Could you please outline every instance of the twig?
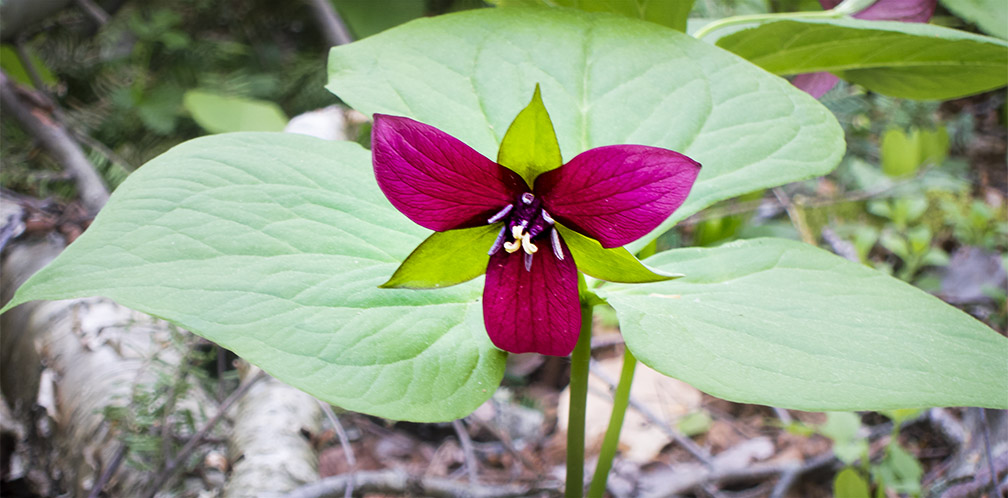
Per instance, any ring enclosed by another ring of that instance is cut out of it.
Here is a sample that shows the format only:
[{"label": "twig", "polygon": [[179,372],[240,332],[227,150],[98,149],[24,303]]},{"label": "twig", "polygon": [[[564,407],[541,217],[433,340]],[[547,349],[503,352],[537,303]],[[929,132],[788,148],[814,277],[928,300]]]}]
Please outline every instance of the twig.
[{"label": "twig", "polygon": [[784,469],[779,478],[769,498],[783,498],[787,493],[797,478],[803,474],[808,472],[830,464],[836,461],[833,451],[829,451],[811,459],[800,466],[791,468]]},{"label": "twig", "polygon": [[128,446],[125,444],[120,444],[108,466],[104,468],[98,479],[93,485],[88,495],[88,498],[98,498],[105,487],[123,462],[128,451]]},{"label": "twig", "polygon": [[[899,187],[916,181],[925,176],[933,168],[925,166],[919,169],[917,173],[913,176],[893,181],[878,188],[850,192],[841,197],[834,197],[822,199],[804,199],[797,203],[803,208],[812,208],[823,207],[848,202],[858,202],[873,199]],[[687,218],[678,224],[683,225],[695,225],[708,220],[755,211],[766,202],[776,202],[779,207],[784,207],[779,200],[763,199],[738,202],[730,206],[709,208]]]},{"label": "twig", "polygon": [[[347,433],[330,405],[320,400],[316,399],[324,413],[333,425],[348,464],[351,469],[355,469],[356,465],[356,460],[354,451],[350,443]],[[354,487],[353,474],[350,474],[350,479],[346,486],[344,496],[348,498],[353,494]]]},{"label": "twig", "polygon": [[330,45],[342,45],[350,43],[354,40],[349,32],[345,23],[333,7],[329,0],[308,0],[309,5],[311,6],[325,38]]},{"label": "twig", "polygon": [[74,179],[83,204],[90,214],[96,214],[108,199],[108,191],[103,181],[65,127],[54,120],[48,110],[22,96],[33,95],[29,90],[19,88],[0,70],[0,103],[3,107],[4,113],[14,116],[28,133],[37,139],[49,151]]},{"label": "twig", "polygon": [[352,480],[356,485],[356,492],[362,495],[370,493],[393,494],[439,498],[467,497],[472,498],[493,498],[524,497],[540,493],[547,493],[556,497],[560,493],[561,483],[557,481],[543,480],[526,484],[502,484],[484,485],[459,482],[437,477],[410,475],[400,470],[380,470],[354,473],[329,477],[316,482],[302,486],[282,496],[284,498],[327,498],[341,495]]},{"label": "twig", "polygon": [[808,226],[802,213],[796,208],[782,188],[776,187],[771,190],[775,196],[786,211],[793,225],[800,235],[803,242],[808,244],[815,245],[816,240]]},{"label": "twig", "polygon": [[[685,449],[696,458],[708,467],[713,466],[713,461],[710,455],[707,451],[700,447],[693,441],[663,421],[649,409],[631,396],[629,401],[629,405],[636,410],[650,422],[660,428],[677,443]],[[598,367],[598,363],[593,360],[590,366],[590,372],[609,386],[609,392],[615,391],[616,383]]]},{"label": "twig", "polygon": [[27,51],[24,47],[24,38],[19,36],[14,45],[16,53],[20,61],[33,85],[38,91],[43,92],[45,91],[45,85],[35,65]]},{"label": "twig", "polygon": [[780,420],[783,425],[787,425],[792,422],[792,418],[788,411],[784,409],[777,407],[771,407],[775,414]]},{"label": "twig", "polygon": [[167,463],[162,471],[156,478],[145,496],[153,498],[160,489],[174,474],[178,468],[202,442],[208,433],[216,426],[233,404],[246,394],[253,385],[265,377],[265,371],[259,371],[255,376],[244,384],[240,386],[225,399],[214,416],[194,435],[188,441],[173,459]]},{"label": "twig", "polygon": [[990,474],[990,480],[992,497],[998,496],[998,490],[997,475],[991,449],[990,434],[990,427],[988,423],[985,408],[979,407],[979,421],[981,425],[985,456],[987,461],[988,467]]},{"label": "twig", "polygon": [[469,483],[474,485],[478,483],[478,464],[473,447],[472,441],[465,427],[460,419],[456,419],[452,423],[454,429],[457,435],[461,445],[465,459],[467,476]]},{"label": "twig", "polygon": [[486,430],[496,437],[508,452],[524,467],[528,470],[536,472],[543,468],[543,462],[532,460],[533,455],[527,455],[516,448],[513,441],[508,433],[504,430],[502,430],[492,423],[486,423],[474,417],[469,420],[470,422],[477,425],[481,428]]},{"label": "twig", "polygon": [[92,0],[74,0],[77,4],[99,27],[103,26],[109,22],[110,17],[108,13]]}]

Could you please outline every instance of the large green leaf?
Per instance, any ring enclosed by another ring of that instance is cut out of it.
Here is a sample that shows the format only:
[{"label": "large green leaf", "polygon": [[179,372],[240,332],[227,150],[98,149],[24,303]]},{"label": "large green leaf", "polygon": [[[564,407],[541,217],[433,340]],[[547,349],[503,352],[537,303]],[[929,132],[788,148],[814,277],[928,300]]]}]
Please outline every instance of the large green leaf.
[{"label": "large green leaf", "polygon": [[808,245],[781,239],[756,239],[709,249],[690,248],[665,252],[645,261],[658,269],[686,273],[683,279],[635,286],[608,283],[596,291],[616,309],[627,346],[643,362],[661,372],[683,380],[711,394],[734,401],[765,404],[805,410],[851,410],[960,405],[1008,408],[1008,340],[968,315],[903,282]]},{"label": "large green leaf", "polygon": [[960,17],[975,24],[987,33],[1003,39],[1008,38],[1008,3],[1003,0],[942,0],[941,4],[950,11]]},{"label": "large green leaf", "polygon": [[873,21],[853,19],[829,20],[792,20],[767,23],[720,38],[717,45],[734,52],[773,73],[784,75],[828,71],[874,91],[896,97],[919,99],[949,99],[997,88],[1008,83],[1008,45],[1006,41],[927,24]]},{"label": "large green leaf", "polygon": [[721,200],[756,190],[827,173],[837,164],[844,151],[843,133],[832,114],[804,92],[727,52],[657,24],[627,18],[562,9],[497,8],[477,10],[411,22],[356,43],[331,49],[328,88],[355,108],[368,114],[377,112],[408,116],[449,132],[492,159],[504,134],[539,82],[543,100],[550,113],[563,157],[567,160],[588,149],[604,145],[631,143],[665,147],[685,153],[703,164],[701,174],[685,204],[658,229],[630,246],[635,251],[683,218]]},{"label": "large green leaf", "polygon": [[398,419],[425,421],[449,420],[468,414],[492,394],[502,378],[505,355],[493,347],[485,333],[479,304],[480,284],[470,284],[434,291],[422,291],[378,288],[428,232],[411,223],[387,202],[374,181],[369,152],[352,143],[329,142],[295,134],[249,133],[207,137],[184,143],[146,164],[122,184],[85,234],[20,289],[12,302],[100,295],[125,305],[172,321],[226,347],[285,382],[347,409]]}]

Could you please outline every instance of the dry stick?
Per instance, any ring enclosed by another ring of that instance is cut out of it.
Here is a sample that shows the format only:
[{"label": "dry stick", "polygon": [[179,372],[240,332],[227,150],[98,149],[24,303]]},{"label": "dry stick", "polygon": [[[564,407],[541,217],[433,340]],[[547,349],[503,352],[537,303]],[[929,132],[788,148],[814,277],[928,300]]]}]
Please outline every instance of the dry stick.
[{"label": "dry stick", "polygon": [[465,427],[460,419],[456,419],[452,423],[454,429],[457,435],[461,445],[465,459],[467,476],[470,484],[478,484],[477,462],[473,446],[472,441]]},{"label": "dry stick", "polygon": [[[53,106],[52,112],[55,119],[76,139],[104,156],[111,162],[127,172],[132,172],[137,168],[131,164],[104,144],[95,139],[77,127],[68,125],[65,114],[57,107]],[[24,47],[23,37],[19,37],[15,45],[16,52],[35,88],[39,93],[46,96],[49,102],[53,100],[51,95],[47,92],[45,84],[42,80],[35,65]]]},{"label": "dry stick", "polygon": [[[642,415],[651,423],[656,425],[681,446],[708,467],[712,466],[713,462],[709,453],[694,442],[664,422],[648,408],[640,403],[631,395],[628,404]],[[593,359],[590,365],[590,373],[594,375],[608,385],[610,393],[614,391],[616,384],[598,366],[598,364]]]},{"label": "dry stick", "polygon": [[784,469],[781,473],[780,477],[771,494],[770,498],[784,498],[796,479],[803,474],[808,472],[830,464],[835,461],[835,457],[834,452],[830,451],[823,454],[819,455],[798,467]]},{"label": "dry stick", "polygon": [[[358,492],[362,494],[374,493],[445,498],[465,497],[472,498],[499,498],[524,497],[541,493],[547,493],[554,496],[560,495],[561,482],[544,480],[527,484],[505,484],[483,485],[459,482],[444,478],[412,475],[400,470],[382,470],[355,473],[352,478]],[[323,498],[337,496],[343,492],[350,483],[351,475],[339,475],[330,477],[300,487],[284,495],[279,495],[285,498]]]},{"label": "dry stick", "polygon": [[998,496],[998,489],[997,474],[992,454],[990,439],[990,427],[988,423],[985,408],[979,407],[979,420],[983,430],[982,433],[985,455],[990,473],[991,486],[992,496]]},{"label": "dry stick", "polygon": [[33,85],[38,91],[43,92],[45,91],[45,85],[37,69],[31,59],[27,51],[24,47],[24,38],[19,36],[14,46],[15,47],[15,51],[20,61]]},{"label": "dry stick", "polygon": [[[868,190],[854,191],[842,197],[836,198],[803,200],[798,203],[804,208],[811,208],[822,207],[847,202],[856,202],[873,199],[899,187],[916,181],[923,177],[934,168],[926,166],[919,169],[916,175],[903,179],[894,181],[879,188]],[[680,222],[680,225],[695,225],[710,220],[757,210],[767,199],[759,199],[751,201],[739,202],[729,207],[713,207],[691,216]]]},{"label": "dry stick", "polygon": [[96,214],[109,198],[108,190],[100,177],[79,146],[65,128],[54,119],[48,110],[30,102],[27,98],[22,99],[21,95],[31,95],[29,90],[20,89],[0,70],[0,103],[3,107],[4,113],[14,116],[26,131],[40,142],[67,171],[74,179],[83,204],[90,214]]},{"label": "dry stick", "polygon": [[526,470],[537,472],[541,470],[543,466],[541,462],[531,460],[530,457],[516,448],[513,441],[510,436],[505,430],[501,430],[492,424],[483,422],[473,417],[470,422],[477,425],[481,428],[486,430],[499,440],[506,450],[514,456],[519,464],[523,466]]},{"label": "dry stick", "polygon": [[90,17],[94,20],[99,27],[103,26],[109,22],[110,17],[107,12],[92,0],[75,0],[78,6]]},{"label": "dry stick", "polygon": [[307,0],[315,13],[315,17],[321,28],[326,41],[331,45],[342,45],[350,43],[354,40],[349,32],[346,25],[333,7],[329,0]]},{"label": "dry stick", "polygon": [[88,498],[98,498],[101,494],[104,488],[121,465],[128,451],[128,446],[122,443],[117,450],[108,466],[104,469],[99,478],[93,485],[88,495]]},{"label": "dry stick", "polygon": [[[329,404],[320,400],[316,399],[324,413],[333,425],[348,464],[351,469],[355,469],[357,463],[354,452],[346,432],[332,408]],[[344,493],[345,498],[351,498],[354,488],[353,472],[351,472]]]},{"label": "dry stick", "polygon": [[223,417],[233,404],[246,394],[253,385],[265,377],[265,371],[259,371],[254,377],[239,387],[223,401],[216,414],[195,434],[191,437],[175,457],[165,467],[155,480],[146,496],[149,498],[153,498],[160,489],[174,474],[178,468],[191,454]]},{"label": "dry stick", "polygon": [[794,205],[786,193],[779,187],[774,187],[772,191],[787,213],[793,225],[800,235],[803,242],[812,245],[816,245],[816,238],[812,235],[811,231],[806,222],[803,215]]}]

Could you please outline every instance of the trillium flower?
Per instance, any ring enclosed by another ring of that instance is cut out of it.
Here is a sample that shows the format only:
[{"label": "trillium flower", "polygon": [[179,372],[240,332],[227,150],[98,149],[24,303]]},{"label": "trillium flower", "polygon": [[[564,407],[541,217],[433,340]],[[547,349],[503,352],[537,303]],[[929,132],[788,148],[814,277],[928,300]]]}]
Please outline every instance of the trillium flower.
[{"label": "trillium flower", "polygon": [[[372,131],[373,166],[378,185],[394,207],[416,223],[435,232],[396,272],[424,265],[440,265],[444,268],[421,270],[451,274],[455,265],[465,275],[464,262],[475,251],[484,258],[486,275],[482,304],[485,327],[494,346],[512,353],[534,352],[565,357],[574,349],[581,327],[578,281],[578,259],[623,258],[630,255],[609,252],[652,231],[683,203],[699,172],[699,164],[684,155],[667,149],[637,145],[613,145],[586,150],[561,166],[556,139],[537,90],[532,104],[517,117],[503,140],[498,162],[492,161],[448,133],[409,118],[376,114]],[[389,285],[409,287],[439,287],[477,276],[467,274],[460,278],[431,282],[426,285]],[[511,163],[520,173],[497,162]],[[591,266],[604,267],[607,263],[596,261]],[[668,278],[659,274],[651,281]]]},{"label": "trillium flower", "polygon": [[[879,0],[868,7],[854,14],[853,18],[868,20],[881,20],[920,23],[927,22],[931,17],[936,7],[937,0]],[[834,87],[839,81],[838,77],[828,72],[816,72],[796,75],[791,81],[794,86],[805,91],[817,99],[821,97]],[[833,9],[843,1],[841,0],[818,0],[824,9]]]}]

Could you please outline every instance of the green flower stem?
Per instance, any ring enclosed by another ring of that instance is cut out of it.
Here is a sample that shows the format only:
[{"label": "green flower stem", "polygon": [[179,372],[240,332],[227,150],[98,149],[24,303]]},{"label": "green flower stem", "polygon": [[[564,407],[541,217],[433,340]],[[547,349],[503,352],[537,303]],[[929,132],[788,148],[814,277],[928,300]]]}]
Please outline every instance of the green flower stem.
[{"label": "green flower stem", "polygon": [[702,39],[714,31],[725,27],[742,24],[783,20],[802,19],[832,19],[844,17],[844,12],[835,10],[807,12],[799,12],[777,13],[734,16],[717,20],[706,25],[694,33],[694,37],[698,39]]},{"label": "green flower stem", "polygon": [[614,394],[612,413],[604,438],[598,461],[588,494],[588,498],[602,498],[605,492],[608,475],[612,467],[612,463],[618,446],[619,438],[629,400],[631,387],[637,361],[630,349],[625,349],[622,369],[620,378]]},{"label": "green flower stem", "polygon": [[567,435],[567,460],[565,498],[582,498],[584,489],[585,418],[589,367],[591,350],[592,315],[593,309],[591,304],[582,301],[581,310],[582,324],[580,335],[571,357],[570,392],[569,413]]}]

